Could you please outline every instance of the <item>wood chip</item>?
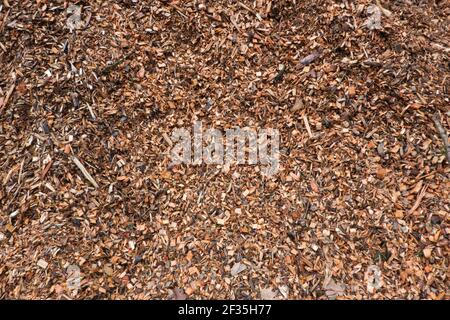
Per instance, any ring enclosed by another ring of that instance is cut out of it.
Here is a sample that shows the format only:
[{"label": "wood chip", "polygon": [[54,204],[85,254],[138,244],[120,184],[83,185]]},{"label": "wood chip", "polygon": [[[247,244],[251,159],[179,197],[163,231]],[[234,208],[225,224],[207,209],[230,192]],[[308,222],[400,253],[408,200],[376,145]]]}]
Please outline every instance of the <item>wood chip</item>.
[{"label": "wood chip", "polygon": [[48,263],[45,260],[41,259],[39,261],[38,259],[37,265],[43,269],[46,269],[48,267]]},{"label": "wood chip", "polygon": [[309,123],[308,119],[306,115],[307,114],[302,114],[302,117],[307,131],[309,136],[311,137],[309,138],[313,138],[315,136],[312,133]]}]

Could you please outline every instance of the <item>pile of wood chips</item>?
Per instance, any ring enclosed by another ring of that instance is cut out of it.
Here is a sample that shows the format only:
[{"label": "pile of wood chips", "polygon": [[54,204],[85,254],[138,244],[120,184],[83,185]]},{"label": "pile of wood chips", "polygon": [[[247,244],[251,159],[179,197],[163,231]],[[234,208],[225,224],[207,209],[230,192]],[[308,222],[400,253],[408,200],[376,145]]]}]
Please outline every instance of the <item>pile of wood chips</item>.
[{"label": "pile of wood chips", "polygon": [[[450,60],[450,8],[445,1],[335,1],[267,0],[243,1],[161,1],[125,0],[118,1],[2,0],[0,10],[0,299],[422,299],[449,299],[450,169],[448,155]],[[204,126],[224,130],[231,127],[270,128],[280,130],[280,171],[272,177],[263,177],[257,165],[170,165],[171,135],[174,128],[191,128],[194,120],[201,120]],[[78,271],[78,286],[68,282],[68,269]]]}]

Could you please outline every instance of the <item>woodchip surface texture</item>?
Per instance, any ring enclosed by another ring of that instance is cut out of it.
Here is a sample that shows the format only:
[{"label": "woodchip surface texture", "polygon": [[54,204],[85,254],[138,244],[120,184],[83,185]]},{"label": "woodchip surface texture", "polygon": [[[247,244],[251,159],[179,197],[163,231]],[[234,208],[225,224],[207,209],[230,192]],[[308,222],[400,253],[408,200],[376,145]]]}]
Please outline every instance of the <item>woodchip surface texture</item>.
[{"label": "woodchip surface texture", "polygon": [[[0,299],[449,299],[450,173],[448,154],[450,59],[450,7],[447,1],[400,0],[396,1],[302,1],[298,0],[184,1],[116,1],[0,0]],[[170,137],[174,128],[190,128],[196,119],[206,126],[224,130],[232,126],[280,130],[280,171],[272,177],[261,176],[257,165],[169,165]],[[68,281],[70,267],[80,268],[79,286],[74,288]]]}]

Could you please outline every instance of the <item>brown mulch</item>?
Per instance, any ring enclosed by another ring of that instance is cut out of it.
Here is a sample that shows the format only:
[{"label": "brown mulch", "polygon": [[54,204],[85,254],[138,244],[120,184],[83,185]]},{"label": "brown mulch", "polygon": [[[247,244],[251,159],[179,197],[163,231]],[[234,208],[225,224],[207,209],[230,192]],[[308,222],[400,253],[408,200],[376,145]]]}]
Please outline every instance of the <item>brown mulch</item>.
[{"label": "brown mulch", "polygon": [[[0,299],[57,299],[211,299],[363,299],[449,299],[450,169],[444,144],[450,128],[450,7],[446,1],[302,1],[298,0],[214,1],[96,1],[2,0],[0,6]],[[168,137],[174,128],[191,127],[194,120],[202,120],[205,126],[224,129],[234,125],[255,128],[277,128],[280,132],[281,170],[271,178],[263,178],[254,165],[231,166],[228,171],[216,165],[170,166]],[[67,269],[71,264],[80,267],[81,283],[78,291],[67,286]],[[368,270],[374,266],[381,271],[380,287],[368,287]],[[81,20],[69,29],[66,21],[77,18],[67,11],[70,4],[81,6]],[[371,17],[369,5],[381,12],[381,27],[365,24]]]}]

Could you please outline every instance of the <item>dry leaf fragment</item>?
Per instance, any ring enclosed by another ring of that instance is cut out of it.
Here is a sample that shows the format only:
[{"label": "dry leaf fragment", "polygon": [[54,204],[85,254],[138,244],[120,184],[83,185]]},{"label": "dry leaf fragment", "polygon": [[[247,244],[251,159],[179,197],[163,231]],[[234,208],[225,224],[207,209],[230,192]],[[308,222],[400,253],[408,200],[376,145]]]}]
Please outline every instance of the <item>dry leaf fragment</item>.
[{"label": "dry leaf fragment", "polygon": [[190,275],[197,274],[199,274],[200,273],[197,267],[193,266],[189,268],[188,271]]},{"label": "dry leaf fragment", "polygon": [[65,154],[69,154],[71,150],[70,144],[66,144],[64,147],[64,152]]}]

